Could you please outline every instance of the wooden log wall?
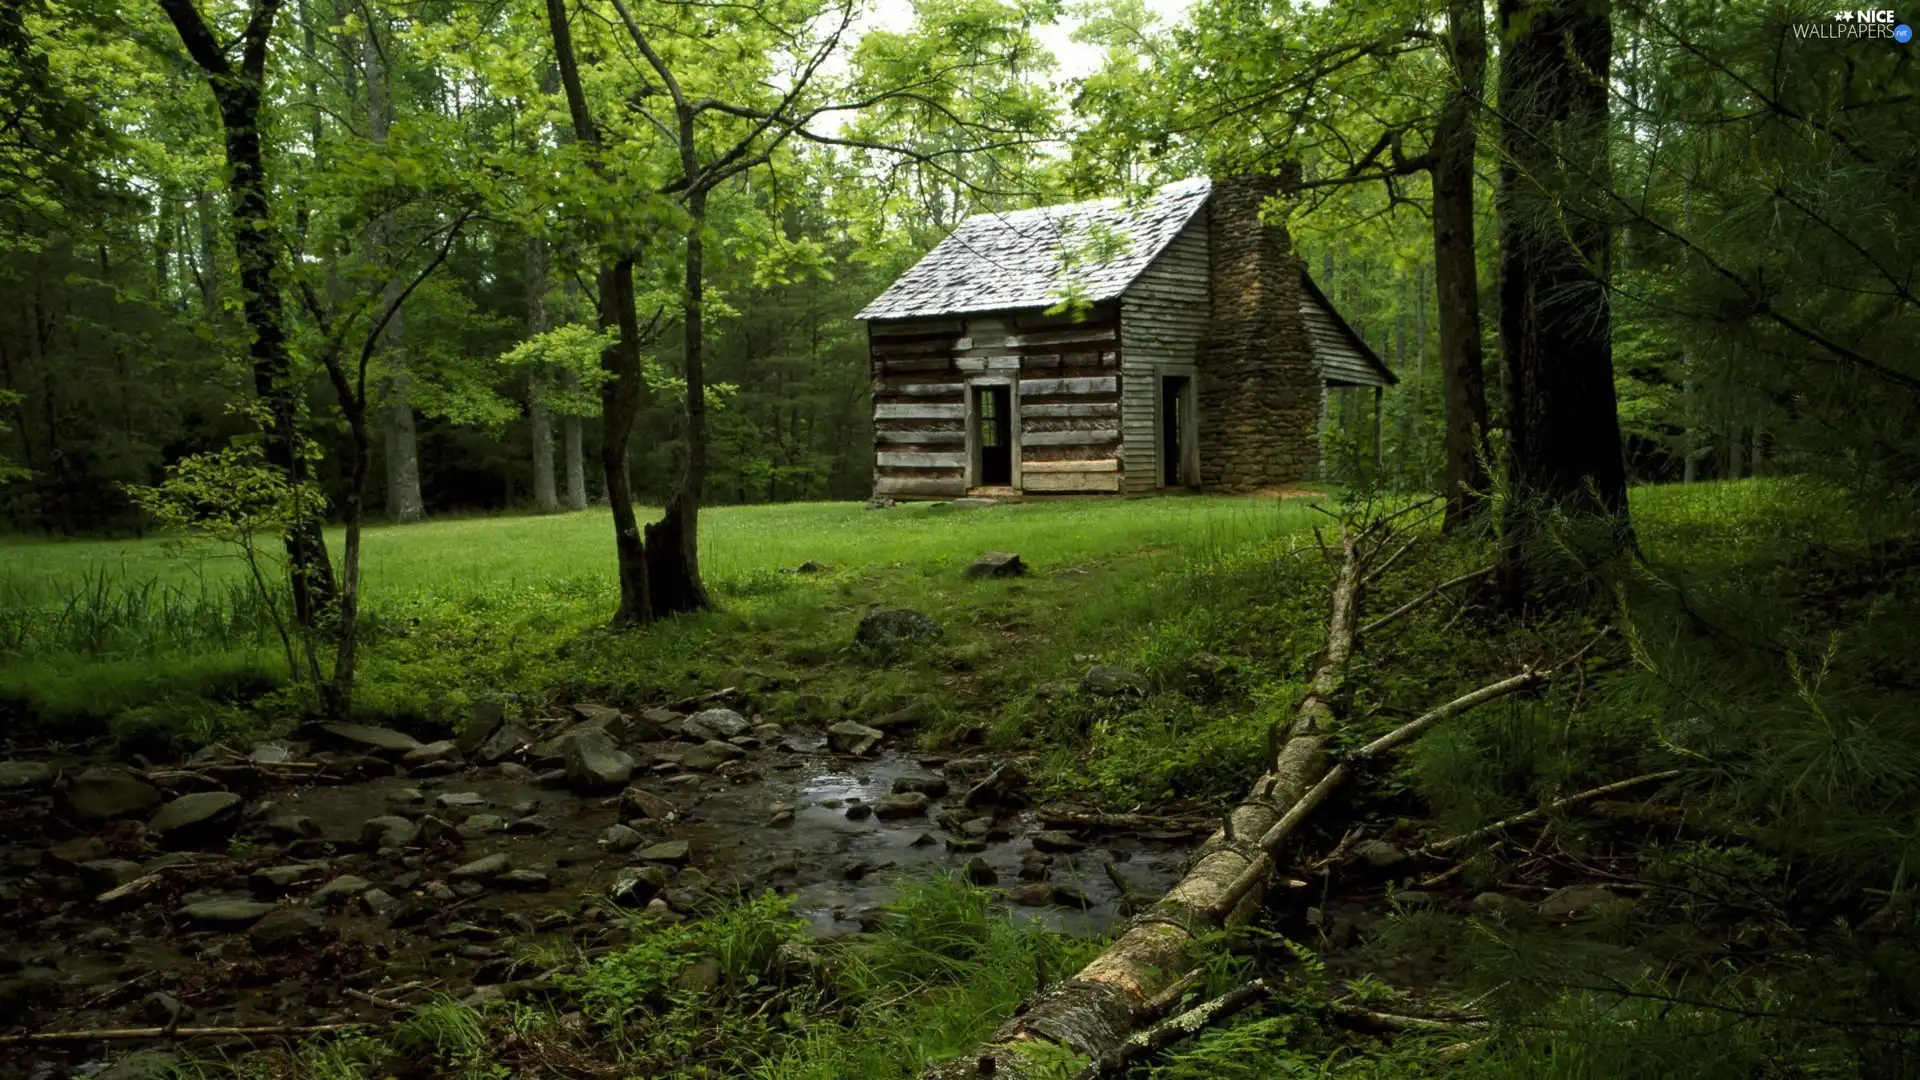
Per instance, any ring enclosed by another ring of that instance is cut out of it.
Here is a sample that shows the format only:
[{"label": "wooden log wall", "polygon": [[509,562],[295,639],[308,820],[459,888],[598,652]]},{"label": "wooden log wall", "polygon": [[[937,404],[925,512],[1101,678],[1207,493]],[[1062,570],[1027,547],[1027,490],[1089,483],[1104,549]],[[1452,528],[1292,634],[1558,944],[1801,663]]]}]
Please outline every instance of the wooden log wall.
[{"label": "wooden log wall", "polygon": [[[1142,493],[1162,486],[1160,378],[1170,375],[1197,377],[1197,361],[1209,328],[1209,243],[1207,215],[1203,212],[1194,218],[1127,290],[1122,301],[1122,327],[1125,364],[1124,436],[1127,492]],[[1197,423],[1190,409],[1183,453],[1190,463],[1196,461]],[[1184,479],[1189,483],[1198,483],[1197,469]]]},{"label": "wooden log wall", "polygon": [[1022,491],[1038,493],[1117,492],[1122,487],[1119,314],[1113,304],[1088,311],[1082,319],[1025,312],[873,322],[869,327],[873,380],[876,495],[940,498],[965,494],[969,476],[968,386],[975,383],[1011,384],[1010,405],[1021,454],[1014,480]]}]

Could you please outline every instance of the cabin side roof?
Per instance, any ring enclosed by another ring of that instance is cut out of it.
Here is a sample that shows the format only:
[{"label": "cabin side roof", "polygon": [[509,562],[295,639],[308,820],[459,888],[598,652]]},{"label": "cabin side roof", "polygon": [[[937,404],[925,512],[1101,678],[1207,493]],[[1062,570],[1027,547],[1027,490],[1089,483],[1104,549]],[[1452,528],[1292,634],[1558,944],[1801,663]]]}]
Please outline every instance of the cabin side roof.
[{"label": "cabin side roof", "polygon": [[1397,384],[1398,378],[1352,328],[1303,269],[1302,273],[1301,312],[1323,381],[1333,385],[1382,387]]},{"label": "cabin side roof", "polygon": [[1212,182],[1203,178],[1168,184],[1135,205],[1109,199],[1039,209],[971,216],[856,316],[863,320],[937,316],[974,312],[1048,307],[1070,294],[1095,303],[1119,297],[1206,203]]}]

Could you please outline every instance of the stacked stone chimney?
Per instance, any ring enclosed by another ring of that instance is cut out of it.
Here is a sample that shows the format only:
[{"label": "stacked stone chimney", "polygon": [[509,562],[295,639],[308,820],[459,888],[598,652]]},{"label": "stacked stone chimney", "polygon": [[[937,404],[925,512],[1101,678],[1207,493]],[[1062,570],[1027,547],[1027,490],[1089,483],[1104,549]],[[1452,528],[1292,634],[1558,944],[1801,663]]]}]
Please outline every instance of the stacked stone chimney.
[{"label": "stacked stone chimney", "polygon": [[1203,485],[1222,492],[1242,493],[1300,483],[1317,476],[1320,459],[1318,432],[1323,390],[1301,313],[1301,265],[1285,229],[1261,222],[1261,205],[1281,189],[1281,177],[1243,176],[1215,180],[1207,209],[1210,246],[1211,329],[1196,383]]}]

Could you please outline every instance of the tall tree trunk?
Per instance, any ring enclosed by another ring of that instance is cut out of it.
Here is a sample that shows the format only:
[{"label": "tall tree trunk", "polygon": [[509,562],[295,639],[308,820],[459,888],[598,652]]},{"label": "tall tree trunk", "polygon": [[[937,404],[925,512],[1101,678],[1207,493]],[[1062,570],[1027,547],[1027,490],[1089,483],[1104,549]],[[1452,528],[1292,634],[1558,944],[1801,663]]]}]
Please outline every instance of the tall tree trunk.
[{"label": "tall tree trunk", "polygon": [[[653,612],[656,616],[705,609],[713,606],[700,577],[698,558],[698,517],[707,464],[707,444],[703,364],[703,237],[707,192],[696,185],[688,194],[687,207],[692,221],[686,233],[683,306],[686,460],[680,484],[668,503],[662,518],[646,527],[647,560]],[[682,109],[682,145],[690,149],[694,143],[690,114]]]},{"label": "tall tree trunk", "polygon": [[[545,398],[546,376],[537,363],[530,369],[528,377],[528,408],[535,507],[542,512],[553,512],[559,508],[555,484],[552,435],[549,409]],[[528,241],[526,278],[528,298],[528,327],[530,335],[539,335],[547,330],[546,297],[548,252],[546,242],[537,236]]]},{"label": "tall tree trunk", "polygon": [[[618,328],[615,338],[601,352],[601,367],[610,377],[601,390],[603,418],[601,457],[614,524],[617,574],[621,598],[612,622],[617,626],[642,624],[654,617],[648,589],[649,570],[645,545],[633,509],[627,452],[643,386],[639,362],[637,318],[634,309],[633,258],[630,253],[608,255],[598,276],[598,325],[603,331]],[[563,0],[546,0],[548,21],[576,140],[593,149],[595,171],[600,170],[601,141],[585,99]]]},{"label": "tall tree trunk", "polygon": [[[562,444],[565,487],[565,508],[572,511],[584,510],[587,506],[583,444],[584,446],[583,417],[568,412],[562,419]],[[565,369],[560,374],[561,388],[570,394],[577,394],[580,389],[578,374],[571,369]]]},{"label": "tall tree trunk", "polygon": [[[214,34],[191,0],[158,0],[194,61],[202,70],[215,97],[223,127],[231,229],[243,295],[243,316],[250,331],[249,358],[256,394],[267,407],[265,450],[269,463],[284,473],[296,491],[310,492],[308,463],[302,453],[296,425],[299,391],[292,378],[283,299],[277,272],[279,244],[273,233],[260,120],[268,46],[281,0],[257,0],[241,36],[242,60],[238,69],[231,65]],[[310,629],[335,602],[336,586],[322,531],[317,524],[294,528],[286,538],[291,589],[297,620]]]},{"label": "tall tree trunk", "polygon": [[1485,394],[1475,231],[1474,163],[1478,138],[1476,120],[1483,91],[1487,52],[1483,0],[1451,0],[1448,13],[1449,59],[1457,84],[1443,107],[1434,136],[1433,209],[1434,276],[1439,323],[1445,441],[1445,531],[1455,532],[1478,518],[1489,483],[1488,414]]},{"label": "tall tree trunk", "polygon": [[198,192],[195,201],[195,212],[198,240],[194,269],[196,284],[200,293],[204,314],[210,322],[218,315],[217,242],[214,220],[216,195],[205,189]]},{"label": "tall tree trunk", "polygon": [[1502,164],[1499,178],[1501,346],[1507,384],[1509,493],[1501,592],[1509,606],[1519,606],[1528,590],[1535,518],[1550,507],[1576,518],[1609,517],[1615,522],[1614,543],[1628,543],[1626,483],[1613,377],[1607,290],[1611,229],[1579,205],[1583,194],[1608,181],[1607,132],[1611,28],[1607,0],[1499,0],[1504,47],[1500,67]]},{"label": "tall tree trunk", "polygon": [[1417,268],[1414,290],[1416,312],[1414,328],[1414,377],[1412,383],[1410,413],[1412,417],[1408,441],[1409,453],[1414,455],[1416,464],[1414,478],[1418,487],[1425,489],[1432,476],[1426,469],[1427,457],[1422,446],[1422,438],[1425,403],[1425,366],[1427,335],[1427,283],[1430,267],[1423,264]]},{"label": "tall tree trunk", "polygon": [[[396,522],[417,521],[423,516],[415,421],[410,400],[410,378],[404,346],[404,308],[396,310],[385,331],[380,399],[387,515]],[[390,84],[375,23],[369,21],[363,43],[363,60],[366,73],[369,137],[376,148],[385,148],[392,117]],[[383,213],[376,227],[375,257],[386,251],[395,242],[397,231],[393,213]],[[383,300],[390,307],[397,298],[401,285],[390,277]]]}]

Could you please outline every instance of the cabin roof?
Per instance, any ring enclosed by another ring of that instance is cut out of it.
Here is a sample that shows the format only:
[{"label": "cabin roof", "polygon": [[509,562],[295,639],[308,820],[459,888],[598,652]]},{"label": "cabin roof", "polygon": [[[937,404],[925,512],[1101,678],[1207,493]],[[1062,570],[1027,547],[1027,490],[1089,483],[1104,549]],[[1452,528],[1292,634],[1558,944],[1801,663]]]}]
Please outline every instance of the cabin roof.
[{"label": "cabin roof", "polygon": [[972,215],[857,315],[862,320],[920,317],[1052,306],[1071,294],[1094,304],[1122,294],[1206,203],[1212,182],[1202,177],[1166,185],[1137,203],[1106,199],[1030,210]]},{"label": "cabin roof", "polygon": [[1302,273],[1301,312],[1322,379],[1329,384],[1339,386],[1387,386],[1397,384],[1398,378],[1342,316],[1303,268]]}]

